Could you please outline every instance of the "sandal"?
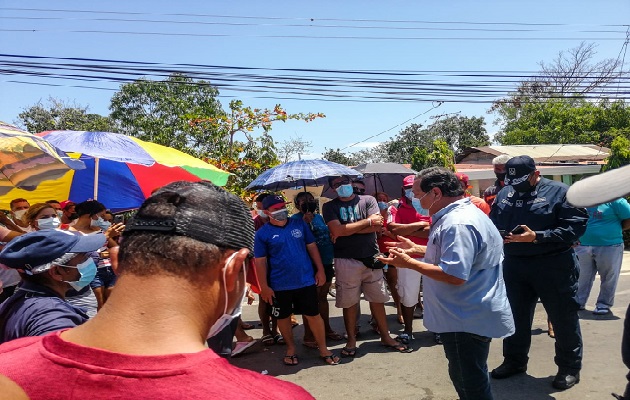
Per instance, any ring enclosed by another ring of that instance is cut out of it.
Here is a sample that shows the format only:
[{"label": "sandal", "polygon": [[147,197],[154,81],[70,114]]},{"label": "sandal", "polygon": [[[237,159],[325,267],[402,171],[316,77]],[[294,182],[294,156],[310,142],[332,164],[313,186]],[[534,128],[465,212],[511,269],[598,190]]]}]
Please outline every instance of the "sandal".
[{"label": "sandal", "polygon": [[280,334],[278,334],[274,336],[273,339],[276,344],[280,344],[281,345],[285,344],[285,341],[282,335]]},{"label": "sandal", "polygon": [[283,359],[283,362],[285,365],[292,366],[298,365],[298,357],[295,355],[285,355]]},{"label": "sandal", "polygon": [[354,357],[356,356],[357,348],[355,347],[353,348],[343,347],[340,354],[341,354],[341,357]]},{"label": "sandal", "polygon": [[414,350],[413,349],[403,344],[397,344],[381,344],[384,346],[389,349],[393,351],[397,351],[401,353],[410,353]]},{"label": "sandal", "polygon": [[334,331],[331,332],[327,333],[326,332],[326,337],[331,340],[338,341],[343,340],[343,336],[338,333]]},{"label": "sandal", "polygon": [[318,349],[318,347],[317,342],[313,341],[304,341],[303,344],[306,347],[313,349]]},{"label": "sandal", "polygon": [[402,333],[395,338],[395,340],[402,344],[407,345],[411,342],[410,341],[414,339],[413,335],[406,333]]},{"label": "sandal", "polygon": [[275,338],[271,336],[273,335],[268,334],[266,335],[264,335],[261,339],[261,343],[266,346],[268,346],[272,345],[276,343],[274,339]]},{"label": "sandal", "polygon": [[252,324],[247,323],[243,322],[241,325],[242,329],[245,330],[250,330],[255,328],[256,327]]},{"label": "sandal", "polygon": [[325,356],[320,356],[325,362],[326,364],[331,365],[338,365],[340,361],[340,358],[337,356],[333,354]]}]

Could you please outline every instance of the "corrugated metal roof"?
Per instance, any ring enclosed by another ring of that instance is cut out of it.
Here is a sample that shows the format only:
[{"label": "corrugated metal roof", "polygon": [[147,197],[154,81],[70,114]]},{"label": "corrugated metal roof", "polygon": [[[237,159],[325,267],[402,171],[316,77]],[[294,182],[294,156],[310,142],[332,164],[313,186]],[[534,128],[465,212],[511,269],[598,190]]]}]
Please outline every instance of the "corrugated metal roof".
[{"label": "corrugated metal roof", "polygon": [[[602,165],[600,164],[569,164],[565,165],[561,164],[555,165],[538,165],[537,168],[541,174],[549,176],[554,175],[571,175],[596,174],[600,172]],[[487,168],[482,168],[478,165],[472,168],[465,168],[470,165],[465,165],[457,164],[456,168],[458,172],[462,172],[468,175],[470,180],[491,179],[495,178],[494,172],[492,166],[488,166]]]},{"label": "corrugated metal roof", "polygon": [[590,144],[541,144],[537,145],[518,145],[473,147],[465,150],[462,155],[457,158],[457,162],[465,162],[467,156],[476,152],[481,152],[490,154],[494,156],[505,154],[512,156],[527,155],[531,157],[537,162],[596,161],[606,159],[610,153],[610,149],[603,147]]}]

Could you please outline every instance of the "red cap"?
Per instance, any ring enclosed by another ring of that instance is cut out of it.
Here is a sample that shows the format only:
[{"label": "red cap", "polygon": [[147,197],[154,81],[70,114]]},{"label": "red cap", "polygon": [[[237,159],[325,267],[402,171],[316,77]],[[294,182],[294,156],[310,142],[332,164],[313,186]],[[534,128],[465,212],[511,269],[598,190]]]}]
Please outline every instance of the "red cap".
[{"label": "red cap", "polygon": [[403,180],[403,187],[408,187],[413,186],[414,181],[415,179],[415,175],[407,175]]},{"label": "red cap", "polygon": [[69,206],[75,205],[75,203],[69,200],[65,200],[65,201],[60,202],[60,206],[62,210],[64,210]]},{"label": "red cap", "polygon": [[465,188],[469,188],[472,186],[469,186],[469,176],[463,173],[458,172],[456,173],[455,174],[460,182],[464,184]]}]

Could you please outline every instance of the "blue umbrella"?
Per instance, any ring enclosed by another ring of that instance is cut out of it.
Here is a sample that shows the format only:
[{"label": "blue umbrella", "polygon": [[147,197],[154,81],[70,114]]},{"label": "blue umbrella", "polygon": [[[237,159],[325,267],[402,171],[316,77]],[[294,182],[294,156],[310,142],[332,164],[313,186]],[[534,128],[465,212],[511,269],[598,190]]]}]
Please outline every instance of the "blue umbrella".
[{"label": "blue umbrella", "polygon": [[263,190],[278,191],[286,189],[309,186],[322,186],[327,182],[329,177],[334,177],[344,175],[352,177],[357,177],[362,174],[346,166],[325,160],[298,160],[279,165],[266,171],[260,175],[246,187],[246,190]]}]

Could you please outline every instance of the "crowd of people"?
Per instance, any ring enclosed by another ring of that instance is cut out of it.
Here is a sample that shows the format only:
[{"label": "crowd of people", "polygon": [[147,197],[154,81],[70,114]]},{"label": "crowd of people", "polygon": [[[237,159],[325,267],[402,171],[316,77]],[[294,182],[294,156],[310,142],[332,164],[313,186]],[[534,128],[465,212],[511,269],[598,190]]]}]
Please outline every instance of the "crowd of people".
[{"label": "crowd of people", "polygon": [[[127,223],[114,223],[114,217],[99,201],[30,203],[24,198],[11,201],[10,217],[0,212],[0,239],[4,244],[0,255],[2,288],[0,314],[0,373],[14,382],[0,380],[0,387],[24,392],[31,398],[49,398],[53,374],[63,373],[87,383],[81,387],[59,386],[57,398],[72,398],[100,391],[111,394],[122,391],[136,397],[175,397],[185,386],[188,399],[213,396],[299,399],[312,397],[296,385],[230,366],[228,358],[243,353],[257,341],[245,332],[254,326],[241,321],[242,303],[252,304],[257,294],[263,346],[284,345],[281,363],[290,367],[300,364],[293,328],[300,314],[304,325],[303,345],[317,350],[323,364],[332,366],[357,355],[361,298],[369,303],[370,325],[386,349],[405,354],[413,353],[414,321],[418,316],[444,350],[451,380],[460,399],[492,399],[491,379],[504,379],[527,371],[533,312],[540,299],[554,331],[557,373],[551,385],[563,391],[579,383],[583,349],[578,313],[585,308],[596,274],[601,275],[601,287],[593,313],[603,315],[611,312],[623,254],[622,230],[630,229],[630,205],[623,199],[581,209],[567,203],[567,185],[542,177],[532,158],[499,156],[493,162],[497,182],[480,197],[472,196],[467,175],[433,167],[403,178],[398,199],[390,199],[386,192],[366,193],[363,181],[345,176],[330,177],[329,184],[338,196],[321,205],[310,192],[301,192],[290,201],[275,193],[258,194],[251,210],[237,197],[209,183],[175,182],[156,191]],[[331,326],[328,295],[334,283],[335,306],[342,310],[345,333],[336,332]],[[486,363],[492,338],[503,338],[503,363],[490,371]],[[392,298],[403,332],[392,337],[384,306]],[[346,341],[337,355],[329,349],[330,342]]]}]

